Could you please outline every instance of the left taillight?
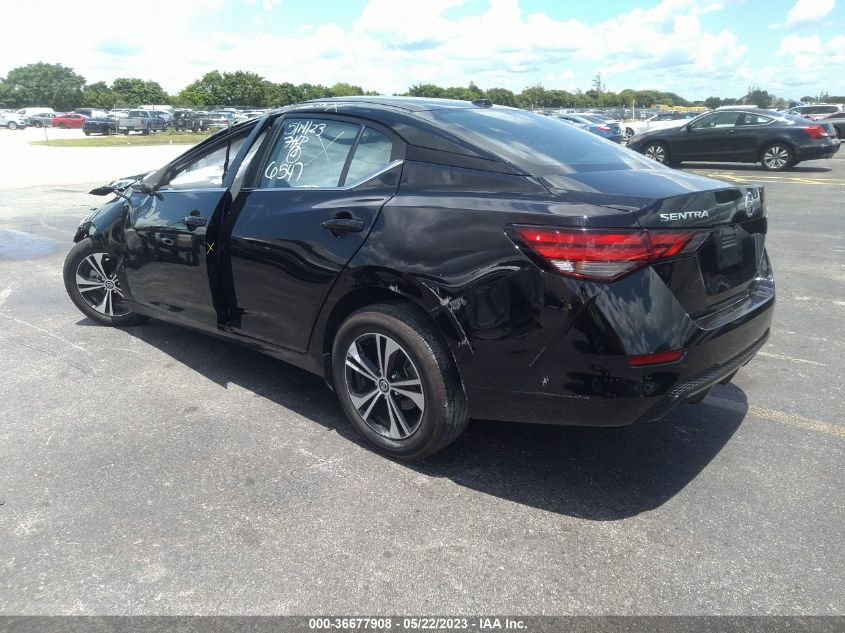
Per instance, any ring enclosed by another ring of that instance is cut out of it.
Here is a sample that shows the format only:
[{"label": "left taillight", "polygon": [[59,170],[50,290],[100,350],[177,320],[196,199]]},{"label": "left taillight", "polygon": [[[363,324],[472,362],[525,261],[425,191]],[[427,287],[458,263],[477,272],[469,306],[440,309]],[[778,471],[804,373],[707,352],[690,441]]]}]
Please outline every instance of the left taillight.
[{"label": "left taillight", "polygon": [[565,276],[600,281],[613,281],[639,268],[665,259],[687,255],[695,251],[709,236],[710,231],[688,230],[672,231],[620,230],[514,225],[512,229],[518,242],[544,261],[555,271]]},{"label": "left taillight", "polygon": [[803,128],[805,132],[812,138],[819,138],[828,137],[829,135],[827,131],[823,125],[817,124],[809,126]]}]

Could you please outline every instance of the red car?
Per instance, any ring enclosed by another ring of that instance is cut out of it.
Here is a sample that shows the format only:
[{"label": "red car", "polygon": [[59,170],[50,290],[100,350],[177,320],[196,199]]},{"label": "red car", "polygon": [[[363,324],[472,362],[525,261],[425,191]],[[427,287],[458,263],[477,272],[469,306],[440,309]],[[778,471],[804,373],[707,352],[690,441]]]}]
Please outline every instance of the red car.
[{"label": "red car", "polygon": [[84,115],[76,113],[67,113],[56,116],[52,120],[52,126],[55,127],[64,129],[73,128],[81,128],[88,117]]}]

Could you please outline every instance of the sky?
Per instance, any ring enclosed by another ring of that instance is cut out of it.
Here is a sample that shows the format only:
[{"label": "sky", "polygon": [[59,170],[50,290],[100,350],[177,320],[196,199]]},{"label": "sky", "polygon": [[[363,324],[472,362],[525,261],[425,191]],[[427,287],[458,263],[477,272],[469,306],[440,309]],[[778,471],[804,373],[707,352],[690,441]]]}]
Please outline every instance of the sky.
[{"label": "sky", "polygon": [[845,93],[845,0],[359,0],[143,0],[139,3],[43,0],[36,5],[16,1],[5,8],[0,25],[0,78],[17,66],[40,61],[70,66],[91,82],[129,76],[158,81],[171,94],[210,71],[251,70],[274,82],[333,84],[347,82],[386,94],[405,92],[412,84],[467,85],[471,80],[482,88],[503,87],[516,91],[539,83],[548,89],[589,90],[593,76],[600,71],[607,90],[651,88],[675,92],[689,99],[742,96],[751,84],[785,98]]}]

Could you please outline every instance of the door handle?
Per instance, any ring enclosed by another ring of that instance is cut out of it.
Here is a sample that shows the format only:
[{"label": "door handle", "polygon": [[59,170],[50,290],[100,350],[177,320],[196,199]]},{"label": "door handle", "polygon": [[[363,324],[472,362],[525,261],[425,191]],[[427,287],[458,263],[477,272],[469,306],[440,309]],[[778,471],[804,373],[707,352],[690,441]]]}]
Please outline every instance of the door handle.
[{"label": "door handle", "polygon": [[361,232],[364,228],[364,222],[362,219],[353,217],[337,217],[321,222],[321,227],[330,230],[336,234],[341,234],[351,232]]},{"label": "door handle", "polygon": [[205,226],[208,221],[205,217],[191,215],[186,217],[182,218],[181,223],[185,224],[189,229],[194,229],[201,226]]}]

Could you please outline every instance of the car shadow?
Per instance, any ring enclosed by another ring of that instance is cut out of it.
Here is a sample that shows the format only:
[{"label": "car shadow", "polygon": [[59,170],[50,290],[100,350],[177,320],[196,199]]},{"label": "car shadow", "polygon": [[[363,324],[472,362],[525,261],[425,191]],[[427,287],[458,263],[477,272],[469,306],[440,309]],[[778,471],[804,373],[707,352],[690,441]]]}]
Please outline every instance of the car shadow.
[{"label": "car shadow", "polygon": [[813,166],[802,164],[787,169],[781,172],[775,172],[764,170],[759,163],[727,163],[689,162],[685,161],[679,169],[708,169],[724,171],[747,171],[758,172],[766,174],[786,174],[817,173],[828,173],[834,171],[830,168]]},{"label": "car shadow", "polygon": [[[738,403],[731,410],[703,404],[683,406],[661,423],[619,428],[584,428],[481,421],[472,421],[463,436],[445,450],[421,462],[401,465],[427,476],[447,478],[461,486],[535,508],[579,518],[606,521],[619,520],[658,508],[689,484],[720,451],[741,424],[747,410],[745,394],[734,385],[718,386],[719,397]],[[281,361],[212,337],[155,320],[144,325],[124,329],[131,335],[160,350],[221,386],[236,385],[297,413],[359,445],[366,446],[353,429],[322,379]],[[85,318],[80,325],[93,323]]]}]

